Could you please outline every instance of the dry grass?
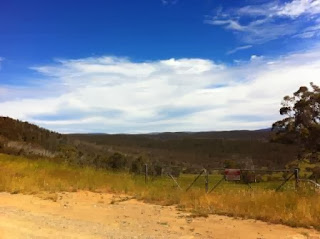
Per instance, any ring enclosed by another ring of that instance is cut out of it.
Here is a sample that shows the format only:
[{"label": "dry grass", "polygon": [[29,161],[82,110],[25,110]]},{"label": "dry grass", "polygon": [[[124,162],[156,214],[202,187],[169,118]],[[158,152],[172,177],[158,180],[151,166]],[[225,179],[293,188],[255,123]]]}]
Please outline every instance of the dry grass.
[{"label": "dry grass", "polygon": [[205,195],[203,188],[196,188],[186,193],[174,188],[171,181],[163,178],[155,180],[146,185],[144,183],[144,178],[139,176],[133,176],[127,173],[118,173],[86,168],[73,167],[66,165],[54,163],[46,160],[31,160],[18,157],[0,154],[0,191],[5,191],[13,193],[38,194],[43,193],[45,199],[55,200],[57,192],[66,191],[88,190],[99,192],[107,192],[124,193],[148,202],[153,202],[164,205],[171,205],[176,204],[179,208],[191,211],[192,215],[205,216],[211,213],[216,213],[246,218],[258,219],[270,222],[287,224],[293,226],[299,226],[312,227],[320,229],[320,195],[308,192],[297,192],[293,191],[275,192],[271,190],[255,189],[254,191],[243,188],[219,190],[213,194]]},{"label": "dry grass", "polygon": [[312,227],[320,229],[320,204],[319,206],[320,195],[316,194],[300,194],[296,192],[279,192],[259,190],[254,192],[244,191],[226,192],[222,193],[222,192],[212,195],[202,195],[194,196],[193,200],[187,198],[181,201],[185,206],[187,208],[191,208],[202,213],[217,213],[232,216],[257,219],[270,222],[286,224],[292,226],[299,226]]}]

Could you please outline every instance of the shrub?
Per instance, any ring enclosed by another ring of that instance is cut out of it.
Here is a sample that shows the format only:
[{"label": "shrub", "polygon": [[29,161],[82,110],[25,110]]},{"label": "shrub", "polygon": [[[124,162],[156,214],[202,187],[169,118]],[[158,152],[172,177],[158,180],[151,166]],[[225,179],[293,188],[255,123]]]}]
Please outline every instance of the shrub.
[{"label": "shrub", "polygon": [[127,160],[125,156],[119,153],[115,153],[109,157],[107,162],[108,162],[109,169],[110,168],[114,170],[119,170],[124,169],[126,168]]}]

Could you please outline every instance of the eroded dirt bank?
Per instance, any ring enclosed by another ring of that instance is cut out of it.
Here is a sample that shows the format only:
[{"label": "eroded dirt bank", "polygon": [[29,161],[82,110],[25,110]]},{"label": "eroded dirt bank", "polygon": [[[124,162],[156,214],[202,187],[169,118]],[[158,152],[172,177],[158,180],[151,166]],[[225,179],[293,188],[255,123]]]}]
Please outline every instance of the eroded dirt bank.
[{"label": "eroded dirt bank", "polygon": [[187,213],[181,212],[172,207],[163,207],[158,205],[146,204],[123,196],[86,192],[78,192],[74,193],[61,193],[56,197],[52,195],[44,195],[45,200],[35,196],[15,194],[0,193],[0,239],[28,238],[108,238],[112,239],[131,238],[164,238],[169,239],[186,238],[202,238],[207,239],[211,238],[222,239],[230,238],[261,239],[273,238],[298,239],[308,238],[313,239],[320,238],[320,233],[314,230],[299,228],[291,228],[286,226],[270,224],[254,220],[243,220],[222,216],[212,215],[207,218],[190,218]]}]

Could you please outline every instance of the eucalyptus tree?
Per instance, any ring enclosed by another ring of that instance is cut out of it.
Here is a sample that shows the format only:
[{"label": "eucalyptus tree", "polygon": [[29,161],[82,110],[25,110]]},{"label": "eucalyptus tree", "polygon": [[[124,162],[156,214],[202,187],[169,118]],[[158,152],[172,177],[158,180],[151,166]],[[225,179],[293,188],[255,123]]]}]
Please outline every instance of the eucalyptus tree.
[{"label": "eucalyptus tree", "polygon": [[302,86],[291,96],[285,96],[282,102],[282,106],[280,109],[280,114],[286,117],[276,122],[272,125],[272,129],[275,133],[272,140],[285,143],[294,143],[300,146],[302,153],[318,158],[320,153],[320,87],[310,82],[310,87]]}]

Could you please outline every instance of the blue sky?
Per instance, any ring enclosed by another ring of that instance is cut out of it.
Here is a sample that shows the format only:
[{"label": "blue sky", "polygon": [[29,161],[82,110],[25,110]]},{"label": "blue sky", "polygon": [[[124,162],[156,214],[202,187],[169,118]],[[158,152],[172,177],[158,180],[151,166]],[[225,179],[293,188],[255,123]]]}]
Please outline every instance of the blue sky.
[{"label": "blue sky", "polygon": [[279,118],[278,111],[282,97],[293,92],[301,85],[306,85],[312,81],[319,84],[320,52],[319,44],[320,30],[320,0],[290,0],[286,1],[246,0],[242,1],[224,0],[110,0],[73,1],[69,0],[42,1],[2,0],[0,4],[0,113],[4,115],[29,121],[59,132],[80,132],[133,133],[140,132],[257,129],[268,127]]}]

